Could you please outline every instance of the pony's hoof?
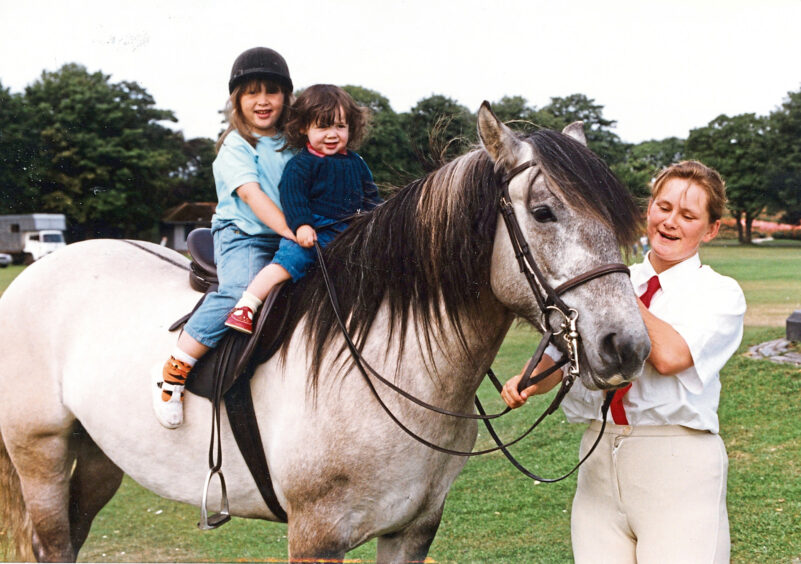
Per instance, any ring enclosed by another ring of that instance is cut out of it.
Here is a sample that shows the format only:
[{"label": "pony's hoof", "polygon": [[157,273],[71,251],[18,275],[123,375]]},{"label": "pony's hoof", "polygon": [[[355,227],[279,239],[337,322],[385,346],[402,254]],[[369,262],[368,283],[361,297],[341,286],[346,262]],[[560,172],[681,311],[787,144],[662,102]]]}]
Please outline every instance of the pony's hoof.
[{"label": "pony's hoof", "polygon": [[[153,408],[157,419],[161,425],[168,429],[174,429],[182,425],[183,421],[183,405],[181,400],[184,390],[184,386],[164,384],[160,374],[154,374],[152,389]],[[162,386],[170,386],[172,390],[172,395],[168,401],[162,401]]]}]

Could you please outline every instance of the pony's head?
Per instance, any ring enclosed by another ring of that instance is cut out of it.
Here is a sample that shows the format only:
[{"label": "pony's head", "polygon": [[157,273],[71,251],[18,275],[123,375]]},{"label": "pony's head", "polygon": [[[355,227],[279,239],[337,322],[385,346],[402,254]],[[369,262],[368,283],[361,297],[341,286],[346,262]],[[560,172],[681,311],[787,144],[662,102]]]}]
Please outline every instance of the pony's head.
[{"label": "pony's head", "polygon": [[[641,219],[632,197],[601,159],[588,149],[581,124],[571,124],[560,133],[542,130],[520,139],[496,118],[486,101],[479,111],[479,136],[499,175],[504,176],[520,164],[532,161],[533,165],[510,179],[508,189],[515,215],[534,258],[549,285],[554,288],[567,281],[600,266],[621,262],[621,248],[629,249],[636,237]],[[580,360],[584,384],[592,388],[613,388],[636,377],[650,351],[650,342],[640,315],[635,294],[626,273],[616,272],[599,277],[568,291],[560,298],[578,313],[578,327],[581,337]],[[517,314],[540,328],[543,323],[543,314],[520,268],[505,225],[500,223],[495,233],[490,272],[490,283],[495,297]],[[564,340],[557,339],[558,346],[564,349]]]}]

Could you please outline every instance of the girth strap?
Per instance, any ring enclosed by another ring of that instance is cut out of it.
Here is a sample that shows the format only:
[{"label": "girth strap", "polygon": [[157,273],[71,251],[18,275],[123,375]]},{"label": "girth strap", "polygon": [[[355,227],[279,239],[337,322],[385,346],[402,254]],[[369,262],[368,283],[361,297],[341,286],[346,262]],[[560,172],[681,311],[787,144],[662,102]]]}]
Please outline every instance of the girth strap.
[{"label": "girth strap", "polygon": [[239,378],[231,387],[225,396],[225,402],[228,419],[238,446],[255,481],[261,495],[270,510],[283,522],[289,521],[287,515],[277,498],[271,481],[270,474],[260,435],[251,394],[250,379],[246,378]]}]

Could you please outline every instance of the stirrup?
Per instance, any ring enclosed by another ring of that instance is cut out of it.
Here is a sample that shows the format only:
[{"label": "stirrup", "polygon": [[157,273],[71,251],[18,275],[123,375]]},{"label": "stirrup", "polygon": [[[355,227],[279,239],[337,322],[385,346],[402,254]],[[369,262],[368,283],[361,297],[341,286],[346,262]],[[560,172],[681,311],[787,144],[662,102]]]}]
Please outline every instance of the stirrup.
[{"label": "stirrup", "polygon": [[[200,530],[212,530],[217,528],[228,522],[231,518],[225,482],[222,472],[218,469],[211,468],[206,477],[202,499],[200,520],[197,525]],[[221,491],[221,504],[222,508],[219,513],[209,516],[207,509],[208,493],[212,477],[216,474],[219,476]]]}]

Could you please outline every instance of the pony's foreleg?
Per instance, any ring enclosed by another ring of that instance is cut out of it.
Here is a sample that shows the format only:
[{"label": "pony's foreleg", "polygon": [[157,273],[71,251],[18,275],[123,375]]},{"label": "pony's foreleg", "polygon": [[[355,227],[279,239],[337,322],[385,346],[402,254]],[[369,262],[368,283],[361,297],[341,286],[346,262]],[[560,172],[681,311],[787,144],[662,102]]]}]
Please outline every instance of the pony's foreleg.
[{"label": "pony's foreleg", "polygon": [[426,559],[428,552],[437,532],[441,520],[443,507],[440,509],[416,520],[400,531],[379,537],[377,543],[377,553],[376,560],[378,564],[393,563],[422,562]]},{"label": "pony's foreleg", "polygon": [[72,439],[72,447],[76,456],[76,462],[70,482],[69,518],[71,543],[76,556],[88,536],[93,519],[119,489],[123,476],[123,471],[114,464],[78,424]]},{"label": "pony's foreleg", "polygon": [[288,526],[288,545],[290,562],[335,562],[343,560],[347,551],[346,541],[338,532],[336,528],[332,528],[327,520],[317,518],[317,516],[303,517],[296,513],[290,516]]},{"label": "pony's foreleg", "polygon": [[7,447],[18,473],[25,504],[33,526],[32,543],[36,559],[41,562],[50,561],[58,562],[75,561],[76,554],[72,546],[69,531],[68,503],[69,499],[69,479],[73,458],[69,450],[69,433],[59,432],[30,433],[20,437],[14,437],[4,429],[4,437]]}]

